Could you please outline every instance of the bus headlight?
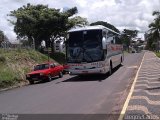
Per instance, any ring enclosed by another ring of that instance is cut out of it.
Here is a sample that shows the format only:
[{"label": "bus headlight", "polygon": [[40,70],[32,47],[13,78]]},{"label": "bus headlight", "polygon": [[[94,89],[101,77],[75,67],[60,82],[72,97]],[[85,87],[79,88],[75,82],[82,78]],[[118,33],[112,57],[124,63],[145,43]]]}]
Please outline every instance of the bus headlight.
[{"label": "bus headlight", "polygon": [[105,64],[100,62],[101,63],[98,63],[97,67],[101,67],[99,68],[104,67]]}]

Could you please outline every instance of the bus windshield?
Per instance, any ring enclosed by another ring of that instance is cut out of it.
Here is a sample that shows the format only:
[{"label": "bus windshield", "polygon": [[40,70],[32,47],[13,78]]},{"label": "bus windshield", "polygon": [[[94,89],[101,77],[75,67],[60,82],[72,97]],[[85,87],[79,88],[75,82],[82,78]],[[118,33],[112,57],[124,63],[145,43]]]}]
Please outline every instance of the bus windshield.
[{"label": "bus windshield", "polygon": [[89,62],[94,62],[99,61],[103,59],[102,40],[102,30],[85,30],[87,31],[82,31],[70,32],[69,35],[68,43],[67,48],[67,61],[72,63]]}]

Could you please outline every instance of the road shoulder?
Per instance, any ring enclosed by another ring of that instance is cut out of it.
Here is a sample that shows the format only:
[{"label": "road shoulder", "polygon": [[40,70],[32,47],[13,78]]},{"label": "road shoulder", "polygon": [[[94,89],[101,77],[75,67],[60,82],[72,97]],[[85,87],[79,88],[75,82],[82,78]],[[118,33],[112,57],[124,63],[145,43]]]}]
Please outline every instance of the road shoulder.
[{"label": "road shoulder", "polygon": [[159,116],[160,98],[160,59],[152,52],[146,52],[143,59],[136,76],[131,88],[130,92],[122,110],[120,115],[119,120],[125,119],[125,120],[133,118],[135,118],[135,117],[139,119],[144,118],[144,119],[153,118],[157,119],[159,118],[158,114]]}]

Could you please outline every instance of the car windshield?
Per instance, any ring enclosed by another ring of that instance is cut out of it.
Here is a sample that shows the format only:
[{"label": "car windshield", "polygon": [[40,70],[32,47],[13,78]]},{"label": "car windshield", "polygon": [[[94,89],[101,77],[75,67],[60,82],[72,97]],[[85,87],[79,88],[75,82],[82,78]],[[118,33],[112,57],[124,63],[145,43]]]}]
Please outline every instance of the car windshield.
[{"label": "car windshield", "polygon": [[38,70],[42,70],[47,69],[49,68],[49,64],[40,64],[42,65],[38,65],[34,67],[34,71]]}]

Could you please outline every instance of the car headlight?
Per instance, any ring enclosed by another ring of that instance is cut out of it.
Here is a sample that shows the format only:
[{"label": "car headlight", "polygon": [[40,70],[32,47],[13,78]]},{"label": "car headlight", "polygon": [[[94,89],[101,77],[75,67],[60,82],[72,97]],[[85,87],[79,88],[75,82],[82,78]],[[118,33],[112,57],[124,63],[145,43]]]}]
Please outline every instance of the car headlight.
[{"label": "car headlight", "polygon": [[44,75],[44,73],[40,73],[40,76]]}]

